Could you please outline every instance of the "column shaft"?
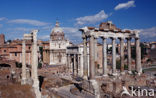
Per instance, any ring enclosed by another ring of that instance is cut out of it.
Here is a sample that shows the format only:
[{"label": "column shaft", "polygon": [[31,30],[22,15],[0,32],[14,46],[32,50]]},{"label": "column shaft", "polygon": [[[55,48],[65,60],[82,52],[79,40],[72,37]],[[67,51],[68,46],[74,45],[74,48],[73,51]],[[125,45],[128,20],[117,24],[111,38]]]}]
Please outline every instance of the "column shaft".
[{"label": "column shaft", "polygon": [[82,63],[83,59],[83,54],[80,54],[80,73],[81,75],[79,76],[83,77],[83,70],[84,72],[83,65],[83,61]]},{"label": "column shaft", "polygon": [[77,69],[78,67],[77,74],[81,73],[80,72],[80,57],[78,53],[77,55],[77,67],[78,65]]},{"label": "column shaft", "polygon": [[90,60],[89,58],[90,62],[90,74],[89,75],[90,79],[93,79],[95,75],[95,59],[94,46],[95,48],[94,43],[95,43],[94,40],[94,36],[91,36],[90,39],[89,52],[89,56]]},{"label": "column shaft", "polygon": [[95,52],[95,61],[96,63],[98,59],[97,52],[98,52],[97,47],[97,38],[94,39],[94,43],[95,47],[94,45],[95,50],[94,48]]},{"label": "column shaft", "polygon": [[95,59],[94,57],[95,61],[94,64],[95,62],[95,74],[97,74],[98,70],[98,59],[97,54],[98,50],[97,45],[97,38],[94,38],[94,52],[95,54],[94,55]]},{"label": "column shaft", "polygon": [[69,61],[70,57],[69,59],[69,54],[67,54],[67,67],[69,70],[70,66],[70,59]]},{"label": "column shaft", "polygon": [[114,75],[118,74],[116,72],[116,45],[115,40],[117,39],[113,38],[112,39],[112,59],[113,69],[112,74]]},{"label": "column shaft", "polygon": [[25,52],[25,48],[26,50],[25,45],[25,40],[23,38],[22,49],[22,84],[25,84],[26,82],[26,59],[25,56],[26,58]]},{"label": "column shaft", "polygon": [[36,94],[36,98],[41,98],[41,94],[39,90],[39,86],[38,73],[37,68],[38,70],[38,53],[37,40],[37,34],[38,30],[34,30],[33,32],[32,30],[33,42],[33,59],[32,72],[33,70],[32,74],[34,74],[34,77],[32,78],[33,82],[33,86],[35,94]]},{"label": "column shaft", "polygon": [[34,68],[34,79],[37,79],[38,80],[37,70],[38,66],[38,55],[37,50],[38,52],[37,45],[37,35],[35,34],[34,33],[35,37],[33,44],[35,46],[33,47],[34,51],[33,50],[34,54],[33,52],[34,56],[34,60],[33,58],[34,62],[34,66],[33,64]]},{"label": "column shaft", "polygon": [[32,42],[32,44],[31,57],[31,79],[35,78],[34,77],[34,69],[33,71],[34,67],[34,46]]},{"label": "column shaft", "polygon": [[127,64],[128,66],[128,70],[130,73],[132,69],[131,68],[131,39],[129,38],[127,38],[127,42],[128,54]]},{"label": "column shaft", "polygon": [[121,68],[121,72],[125,71],[124,70],[124,39],[122,38],[120,38],[120,58]]},{"label": "column shaft", "polygon": [[107,76],[107,47],[106,38],[103,38],[103,75],[106,76]]},{"label": "column shaft", "polygon": [[87,37],[83,38],[83,59],[84,57],[83,62],[83,70],[84,68],[83,73],[83,77],[86,78],[88,77],[88,64],[87,60],[88,62],[87,57],[87,38],[85,38]]},{"label": "column shaft", "polygon": [[74,54],[74,62],[73,66],[74,70],[74,75],[76,76],[77,71],[76,60],[76,54]]},{"label": "column shaft", "polygon": [[141,62],[141,53],[140,40],[141,39],[137,38],[135,39],[136,49],[136,69],[139,75],[140,74],[142,73]]}]

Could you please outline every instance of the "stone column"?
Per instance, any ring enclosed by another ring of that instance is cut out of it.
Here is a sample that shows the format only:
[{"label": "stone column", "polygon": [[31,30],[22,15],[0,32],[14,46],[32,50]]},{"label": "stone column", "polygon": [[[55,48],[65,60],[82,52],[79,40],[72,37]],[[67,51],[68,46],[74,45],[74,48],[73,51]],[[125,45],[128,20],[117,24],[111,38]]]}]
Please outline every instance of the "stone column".
[{"label": "stone column", "polygon": [[84,57],[83,62],[83,67],[84,71],[83,69],[83,75],[84,79],[87,79],[88,77],[88,64],[87,60],[88,62],[87,57],[87,38],[85,37],[83,37],[83,59]]},{"label": "stone column", "polygon": [[54,60],[53,52],[54,51],[50,50],[50,65],[54,64],[53,58]]},{"label": "stone column", "polygon": [[69,71],[72,72],[73,71],[72,68],[71,61],[72,57],[69,53]]},{"label": "stone column", "polygon": [[108,71],[107,66],[107,47],[106,38],[104,37],[102,37],[103,41],[103,61],[102,59],[103,65],[103,76],[107,76],[107,69]]},{"label": "stone column", "polygon": [[97,45],[97,38],[95,36],[94,41],[94,46],[95,50],[94,48],[95,52],[95,61],[96,63],[98,59],[97,54],[98,50],[96,49],[98,48]]},{"label": "stone column", "polygon": [[74,75],[74,56],[73,54],[71,61],[72,59],[71,64],[72,62],[71,67],[72,71],[72,75]]},{"label": "stone column", "polygon": [[68,54],[66,54],[66,67],[68,67]]},{"label": "stone column", "polygon": [[94,55],[95,59],[94,57],[95,61],[94,64],[95,62],[95,74],[97,74],[98,70],[98,59],[97,55],[98,51],[97,46],[97,37],[94,37],[94,51],[95,55],[94,53],[95,57]]},{"label": "stone column", "polygon": [[124,38],[120,38],[120,57],[121,69],[120,68],[122,74],[123,72],[124,74]]},{"label": "stone column", "polygon": [[33,63],[34,61],[33,68],[34,76],[34,80],[38,80],[37,70],[38,64],[38,56],[37,49],[38,51],[37,46],[37,33],[35,32],[33,32]]},{"label": "stone column", "polygon": [[127,61],[128,69],[129,73],[131,73],[131,69],[132,71],[131,66],[131,38],[127,38],[127,43],[128,53],[127,51],[128,57]]},{"label": "stone column", "polygon": [[79,75],[80,71],[80,57],[78,53],[77,55],[77,75]]},{"label": "stone column", "polygon": [[34,67],[33,64],[34,66],[34,46],[32,42],[32,46],[31,57],[31,79],[35,78],[34,77],[34,69],[33,71]]},{"label": "stone column", "polygon": [[116,43],[115,42],[116,38],[112,38],[112,60],[113,68],[112,73],[113,75],[117,75],[116,70]]},{"label": "stone column", "polygon": [[90,36],[89,50],[89,55],[90,65],[89,70],[90,68],[90,74],[89,75],[90,79],[93,79],[95,75],[95,59],[94,46],[95,48],[94,42],[95,44],[94,40],[94,36]]},{"label": "stone column", "polygon": [[77,68],[76,63],[76,54],[74,54],[74,62],[73,66],[74,72],[73,72],[76,77]]},{"label": "stone column", "polygon": [[33,86],[35,91],[36,97],[37,98],[41,98],[41,94],[39,90],[39,86],[38,73],[37,71],[38,67],[38,56],[37,49],[38,51],[37,46],[37,34],[38,30],[34,30],[33,32],[32,30],[33,40],[33,63],[32,67],[33,65],[32,69],[33,67],[32,71],[34,71],[32,73],[34,74],[33,81]]},{"label": "stone column", "polygon": [[136,69],[139,75],[142,73],[141,60],[141,53],[140,40],[139,38],[135,38],[136,50]]},{"label": "stone column", "polygon": [[81,77],[83,77],[83,69],[84,71],[83,66],[83,61],[82,63],[83,59],[83,54],[80,54],[80,69]]},{"label": "stone column", "polygon": [[26,84],[26,59],[25,56],[26,58],[25,52],[25,48],[26,50],[25,45],[25,40],[23,38],[22,49],[22,79],[21,84]]},{"label": "stone column", "polygon": [[70,67],[69,56],[69,54],[67,54],[67,66],[68,70]]}]

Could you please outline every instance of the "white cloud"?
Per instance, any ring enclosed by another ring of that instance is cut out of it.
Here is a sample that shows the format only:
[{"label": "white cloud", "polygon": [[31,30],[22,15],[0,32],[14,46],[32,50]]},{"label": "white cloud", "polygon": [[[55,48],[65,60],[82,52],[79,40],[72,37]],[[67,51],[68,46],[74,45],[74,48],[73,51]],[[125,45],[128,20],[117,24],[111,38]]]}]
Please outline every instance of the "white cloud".
[{"label": "white cloud", "polygon": [[39,36],[39,39],[42,40],[47,40],[48,39],[49,41],[50,35],[45,35],[43,36]]},{"label": "white cloud", "polygon": [[47,25],[49,26],[45,26],[41,28],[42,30],[51,31],[51,29],[54,27],[51,25]]},{"label": "white cloud", "polygon": [[64,31],[66,38],[73,42],[74,43],[80,43],[82,38],[81,39],[82,35],[78,28],[72,27],[62,27],[62,28]]},{"label": "white cloud", "polygon": [[109,17],[108,16],[104,11],[105,10],[101,10],[100,12],[96,14],[91,16],[87,16],[76,18],[77,23],[75,24],[81,25],[89,23],[92,24],[100,21]]},{"label": "white cloud", "polygon": [[[69,39],[71,41],[78,40],[76,39],[80,40],[81,38],[81,32],[78,31],[78,28],[70,27],[61,27],[63,30],[67,39]],[[49,40],[50,38],[50,32],[46,35],[39,35],[39,37],[37,37],[41,40]],[[49,30],[49,27],[44,27],[41,29],[45,30]],[[50,27],[50,31],[52,28],[53,27]],[[43,31],[42,30],[42,32],[43,32]]]},{"label": "white cloud", "polygon": [[70,27],[62,27],[62,28],[64,31],[66,35],[67,36],[71,38],[72,37],[81,37],[81,33],[78,28]]},{"label": "white cloud", "polygon": [[73,33],[78,32],[78,29],[77,28],[69,27],[62,27],[62,29],[66,32],[72,32]]},{"label": "white cloud", "polygon": [[131,7],[135,7],[135,3],[134,5],[135,1],[131,0],[133,1],[129,1],[126,3],[121,3],[117,5],[114,9],[117,10],[123,9],[127,9]]},{"label": "white cloud", "polygon": [[5,17],[0,17],[0,21],[7,20],[7,18]]},{"label": "white cloud", "polygon": [[23,19],[14,19],[16,20],[12,20],[8,21],[8,23],[12,23],[23,24],[27,24],[35,26],[43,26],[48,25],[48,23],[39,21],[37,20]]},{"label": "white cloud", "polygon": [[10,31],[19,32],[19,31],[24,32],[29,32],[33,29],[31,28],[27,28],[21,27],[18,27],[14,28],[9,28],[6,30]]},{"label": "white cloud", "polygon": [[144,37],[145,38],[156,38],[156,27],[151,27],[153,28],[144,29],[140,29],[140,35]]}]

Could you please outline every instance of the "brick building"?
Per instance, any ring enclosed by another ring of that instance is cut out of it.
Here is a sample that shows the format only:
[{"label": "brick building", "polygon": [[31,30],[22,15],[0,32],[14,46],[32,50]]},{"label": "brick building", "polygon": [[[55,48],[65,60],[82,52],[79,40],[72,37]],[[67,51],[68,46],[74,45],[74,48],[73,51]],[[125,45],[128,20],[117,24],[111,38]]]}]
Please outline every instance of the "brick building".
[{"label": "brick building", "polygon": [[[0,46],[0,57],[5,58],[10,60],[14,60],[19,63],[23,62],[22,61],[22,40],[14,40],[9,43],[5,43],[1,45]],[[31,54],[32,56],[31,52],[32,48],[32,44],[31,40],[27,40],[29,41],[26,41],[26,64],[30,65],[31,63]],[[39,47],[38,49],[38,54],[39,52]],[[41,43],[39,40],[38,43]]]},{"label": "brick building", "polygon": [[0,45],[4,45],[5,41],[5,35],[4,34],[0,34]]}]

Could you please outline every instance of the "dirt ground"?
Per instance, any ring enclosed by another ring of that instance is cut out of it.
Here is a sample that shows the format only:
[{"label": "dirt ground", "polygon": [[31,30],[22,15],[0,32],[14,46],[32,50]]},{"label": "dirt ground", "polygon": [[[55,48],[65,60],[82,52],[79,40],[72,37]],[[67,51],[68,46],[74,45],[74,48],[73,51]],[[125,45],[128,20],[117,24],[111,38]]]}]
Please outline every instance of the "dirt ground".
[{"label": "dirt ground", "polygon": [[11,79],[10,70],[9,68],[2,68],[4,69],[0,69],[0,80],[1,78],[0,83],[0,98],[35,98],[35,94],[34,94],[30,85],[21,85],[20,83],[13,79]]}]

